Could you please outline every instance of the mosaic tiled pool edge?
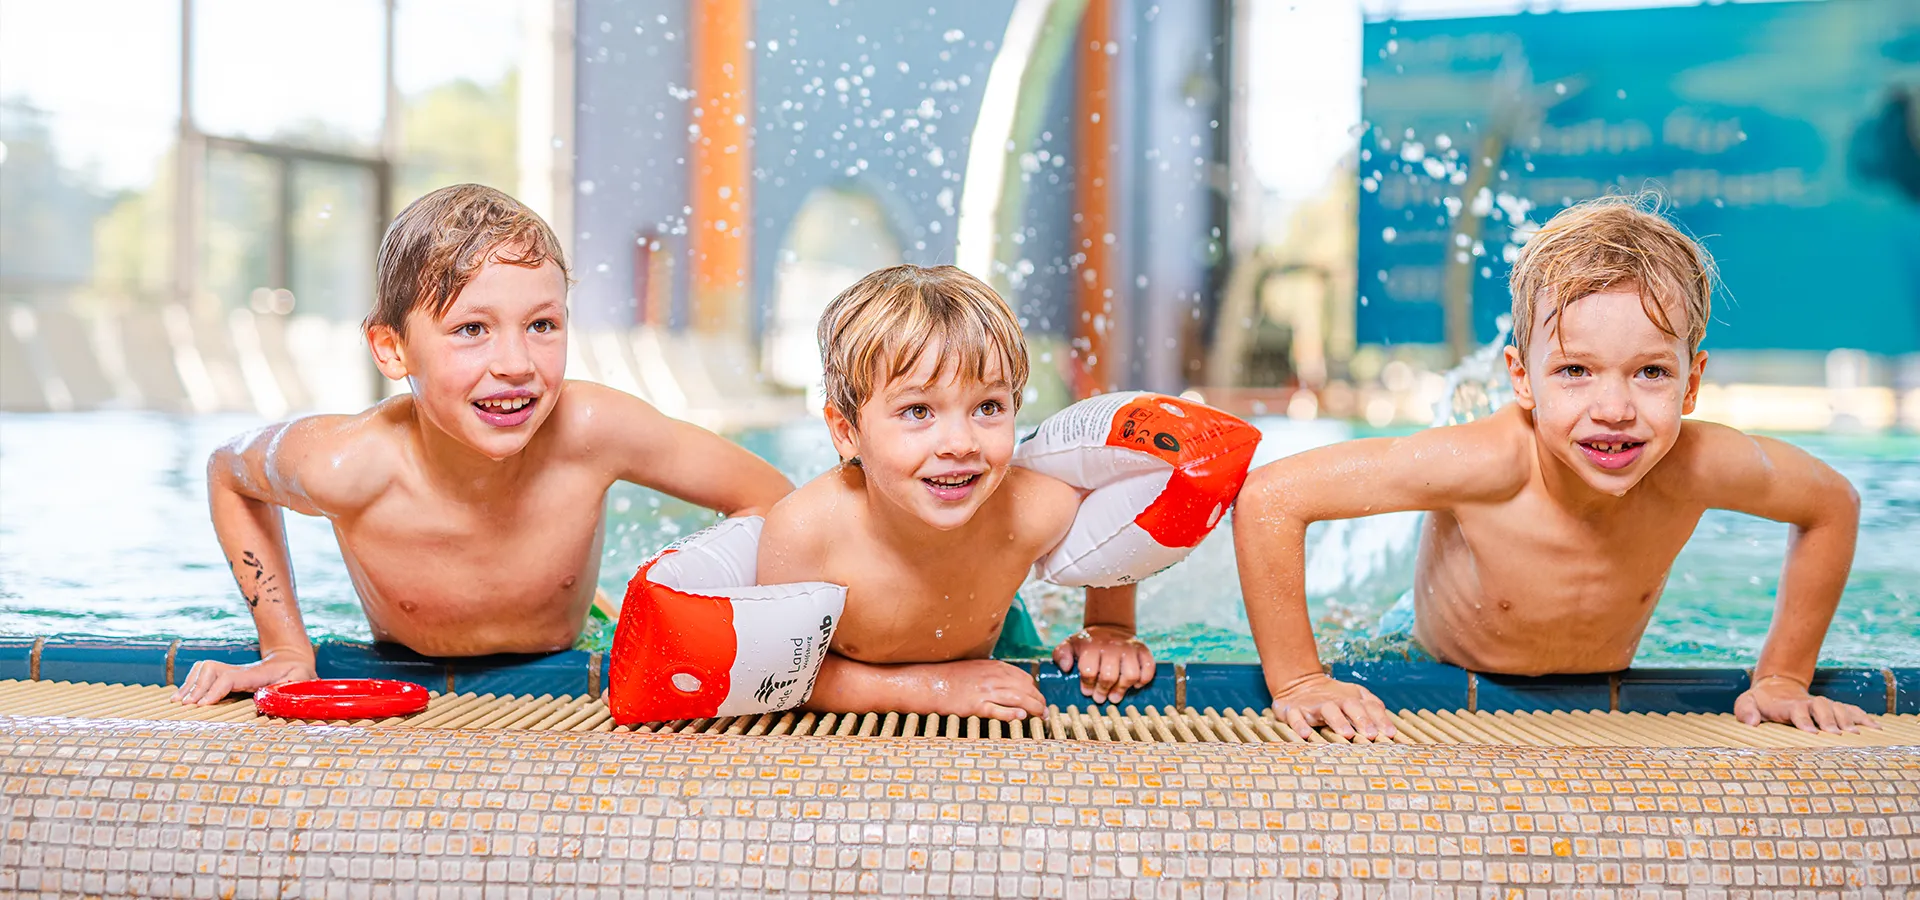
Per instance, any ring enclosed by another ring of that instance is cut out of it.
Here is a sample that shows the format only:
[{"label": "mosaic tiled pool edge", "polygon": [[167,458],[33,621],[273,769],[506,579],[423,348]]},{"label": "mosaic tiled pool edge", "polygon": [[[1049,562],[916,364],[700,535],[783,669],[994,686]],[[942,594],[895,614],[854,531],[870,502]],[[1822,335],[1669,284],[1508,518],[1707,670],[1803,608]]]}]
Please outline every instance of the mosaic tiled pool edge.
[{"label": "mosaic tiled pool edge", "polygon": [[1594,896],[1825,896],[1911,893],[1920,876],[1920,750],[1773,750],[1083,743],[885,738],[476,731],[5,719],[0,722],[0,893],[165,896],[551,896],[876,894],[890,896],[1236,897],[1525,896],[1546,885],[1591,887]]},{"label": "mosaic tiled pool edge", "polygon": [[[1489,710],[1607,710],[1635,712],[1723,712],[1748,685],[1748,671],[1728,668],[1642,668],[1602,674],[1527,678],[1476,673],[1445,664],[1387,660],[1332,663],[1334,675],[1369,686],[1391,708]],[[315,646],[320,677],[382,677],[414,682],[436,691],[599,696],[608,682],[607,653],[582,651],[449,660],[423,657],[395,645],[326,640]],[[150,640],[54,635],[41,637],[0,636],[0,679],[108,681],[129,684],[177,684],[198,660],[248,662],[258,658],[257,644],[238,641]],[[1128,699],[1151,706],[1265,707],[1269,699],[1258,667],[1248,663],[1162,663],[1152,684]],[[1920,668],[1824,668],[1816,674],[1815,689],[1823,695],[1858,705],[1870,713],[1920,713]],[[1047,661],[1027,661],[1049,703],[1063,706],[1085,702],[1074,674],[1061,674]]]}]

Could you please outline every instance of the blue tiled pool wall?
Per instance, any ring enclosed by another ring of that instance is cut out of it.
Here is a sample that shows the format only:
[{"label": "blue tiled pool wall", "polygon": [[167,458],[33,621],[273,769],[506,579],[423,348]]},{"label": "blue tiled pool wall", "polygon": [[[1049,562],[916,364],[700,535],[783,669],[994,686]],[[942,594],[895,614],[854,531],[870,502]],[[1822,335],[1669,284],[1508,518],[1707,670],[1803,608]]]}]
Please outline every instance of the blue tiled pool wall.
[{"label": "blue tiled pool wall", "polygon": [[[1331,675],[1366,686],[1393,709],[1542,710],[1612,710],[1632,712],[1727,712],[1750,683],[1747,670],[1718,668],[1646,668],[1605,674],[1528,677],[1481,674],[1438,663],[1381,661],[1332,664]],[[599,695],[608,683],[608,654],[584,651],[449,659],[426,658],[393,644],[329,641],[316,645],[318,674],[323,678],[376,677],[412,682],[436,691],[504,695]],[[176,685],[198,661],[210,659],[242,665],[259,659],[254,642],[189,640],[136,640],[74,636],[0,636],[0,679]],[[1271,700],[1258,665],[1239,663],[1162,663],[1152,684],[1127,696],[1129,705],[1263,709]],[[1814,692],[1859,706],[1871,713],[1920,713],[1920,668],[1828,668],[1817,671]],[[1061,673],[1048,661],[1027,661],[1050,704],[1087,706],[1077,673]]]}]

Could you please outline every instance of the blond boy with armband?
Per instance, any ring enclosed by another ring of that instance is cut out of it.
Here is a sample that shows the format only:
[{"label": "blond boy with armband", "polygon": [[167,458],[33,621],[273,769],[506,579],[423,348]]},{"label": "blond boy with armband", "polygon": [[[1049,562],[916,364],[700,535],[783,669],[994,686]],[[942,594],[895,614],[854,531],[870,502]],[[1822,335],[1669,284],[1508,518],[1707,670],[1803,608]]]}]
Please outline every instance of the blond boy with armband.
[{"label": "blond boy with armband", "polygon": [[[1045,703],[1028,671],[988,658],[1007,629],[1032,630],[1015,595],[1032,565],[1065,537],[1081,501],[1077,490],[1060,481],[1011,464],[1016,438],[1014,420],[1029,372],[1024,340],[1011,310],[991,288],[957,268],[903,265],[871,273],[834,299],[823,314],[818,334],[825,367],[827,425],[843,463],[796,490],[769,512],[758,548],[761,584],[819,581],[847,586],[845,609],[807,706],[838,712],[893,711],[1016,719],[1044,715]],[[1089,588],[1084,629],[1055,651],[1062,672],[1078,666],[1085,693],[1102,703],[1152,680],[1153,659],[1133,631],[1134,587]]]},{"label": "blond boy with armband", "polygon": [[1284,458],[1252,472],[1239,497],[1234,529],[1244,599],[1276,712],[1297,729],[1326,723],[1342,735],[1393,733],[1382,704],[1365,689],[1324,675],[1307,616],[1303,577],[1305,532],[1311,522],[1407,510],[1424,510],[1412,600],[1414,639],[1439,660],[1479,671],[1523,675],[1610,672],[1628,667],[1677,556],[1706,509],[1732,509],[1792,525],[1771,628],[1735,714],[1744,722],[1788,721],[1805,730],[1848,731],[1873,722],[1857,707],[1809,694],[1819,649],[1848,577],[1859,516],[1858,497],[1843,476],[1794,445],[1683,417],[1693,409],[1708,354],[1699,349],[1710,314],[1711,261],[1695,242],[1636,200],[1615,197],[1580,204],[1559,213],[1528,241],[1510,277],[1515,339],[1504,354],[1516,401],[1485,419],[1401,437],[1351,441]]},{"label": "blond boy with armband", "polygon": [[613,481],[631,481],[731,515],[759,515],[792,488],[768,463],[710,432],[666,416],[640,399],[594,383],[565,381],[568,276],[558,241],[537,214],[498,190],[470,184],[439,189],[413,202],[393,221],[380,248],[376,307],[364,325],[375,363],[389,379],[406,379],[411,390],[358,414],[308,416],[242,434],[214,453],[208,463],[209,498],[214,528],[259,631],[262,660],[247,665],[198,662],[173,697],[183,703],[214,703],[230,693],[315,676],[315,655],[296,603],[282,520],[283,508],[329,519],[375,638],[438,657],[563,650],[575,643],[594,595],[602,555],[604,495]]}]

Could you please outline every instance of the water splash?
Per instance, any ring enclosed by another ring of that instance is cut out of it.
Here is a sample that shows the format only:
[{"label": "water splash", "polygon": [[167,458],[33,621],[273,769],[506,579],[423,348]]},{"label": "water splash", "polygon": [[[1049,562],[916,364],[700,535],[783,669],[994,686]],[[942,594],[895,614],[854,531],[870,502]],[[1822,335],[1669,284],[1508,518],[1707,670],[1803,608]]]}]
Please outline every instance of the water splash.
[{"label": "water splash", "polygon": [[1504,361],[1504,350],[1511,332],[1512,320],[1510,315],[1501,315],[1496,322],[1498,333],[1493,340],[1477,349],[1445,374],[1446,389],[1435,406],[1434,426],[1456,425],[1487,417],[1513,399],[1511,383]]}]

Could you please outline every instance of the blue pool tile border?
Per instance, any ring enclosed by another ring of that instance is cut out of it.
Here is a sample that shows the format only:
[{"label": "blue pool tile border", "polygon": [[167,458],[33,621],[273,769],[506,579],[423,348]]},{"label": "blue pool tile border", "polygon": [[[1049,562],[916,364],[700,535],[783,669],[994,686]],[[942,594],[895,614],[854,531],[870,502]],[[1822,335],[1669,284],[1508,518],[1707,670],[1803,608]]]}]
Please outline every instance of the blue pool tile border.
[{"label": "blue pool tile border", "polygon": [[167,658],[173,642],[169,640],[137,640],[80,636],[50,636],[40,645],[38,659],[38,681],[101,682],[135,684],[164,684],[167,672]]},{"label": "blue pool tile border", "polygon": [[1619,674],[1616,709],[1625,712],[1713,713],[1732,712],[1735,700],[1750,687],[1747,670],[1710,668],[1692,669],[1670,668],[1627,669]]},{"label": "blue pool tile border", "polygon": [[[1477,673],[1438,663],[1387,660],[1333,663],[1327,670],[1334,677],[1366,686],[1391,709],[1509,711],[1602,710],[1697,713],[1727,713],[1751,681],[1748,670],[1720,668],[1646,668],[1588,675],[1508,676]],[[375,677],[406,681],[444,692],[508,695],[602,696],[610,685],[610,653],[577,651],[448,659],[427,657],[393,644],[327,640],[316,645],[316,669],[322,678]],[[198,661],[213,660],[238,665],[259,659],[256,642],[118,638],[77,635],[22,636],[0,636],[0,679],[178,685]],[[1271,701],[1260,667],[1249,663],[1158,663],[1153,683],[1122,701],[1132,706],[1263,710]],[[1920,714],[1920,668],[1820,668],[1812,682],[1815,693],[1859,706],[1870,713]],[[1049,705],[1091,708],[1075,673],[1060,673],[1050,660],[1009,661],[1029,669]]]},{"label": "blue pool tile border", "polygon": [[1894,668],[1888,670],[1888,678],[1891,685],[1890,692],[1894,698],[1894,713],[1907,714],[1920,714],[1920,668]]},{"label": "blue pool tile border", "polygon": [[1811,693],[1837,701],[1853,704],[1872,714],[1884,714],[1889,712],[1889,671],[1884,669],[1854,668],[1831,668],[1818,670],[1811,681]]},{"label": "blue pool tile border", "polygon": [[44,638],[17,636],[0,636],[0,679],[19,680],[34,680],[33,662],[36,654],[36,648],[43,642]]},{"label": "blue pool tile border", "polygon": [[1533,677],[1475,673],[1473,702],[1466,708],[1488,712],[1553,711],[1608,711],[1614,708],[1619,680],[1611,674],[1551,675]]}]

